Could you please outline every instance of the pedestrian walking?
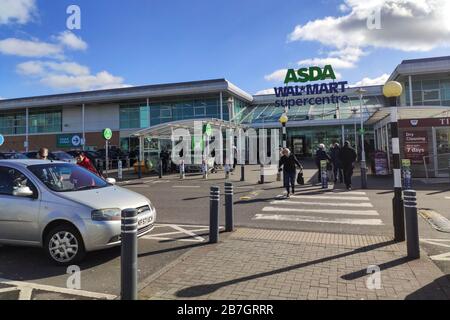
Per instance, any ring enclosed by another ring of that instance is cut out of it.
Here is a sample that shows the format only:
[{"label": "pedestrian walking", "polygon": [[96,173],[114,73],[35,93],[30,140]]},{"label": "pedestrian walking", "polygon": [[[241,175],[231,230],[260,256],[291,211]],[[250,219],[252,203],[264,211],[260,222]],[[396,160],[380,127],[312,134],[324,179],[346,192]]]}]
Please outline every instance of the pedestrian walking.
[{"label": "pedestrian walking", "polygon": [[284,186],[286,189],[287,193],[286,197],[289,198],[291,193],[289,192],[295,193],[296,169],[296,167],[303,169],[303,167],[294,154],[290,152],[289,148],[284,148],[282,152],[282,156],[279,161],[279,172],[283,171],[283,176]]},{"label": "pedestrian walking", "polygon": [[350,142],[346,141],[343,148],[340,151],[340,158],[344,175],[344,182],[348,191],[352,189],[352,179],[354,167],[354,164],[357,159],[357,155],[355,149],[351,147]]},{"label": "pedestrian walking", "polygon": [[330,156],[327,153],[325,149],[325,145],[324,144],[320,144],[315,156],[315,159],[316,165],[318,168],[318,182],[321,183],[322,172],[321,161],[327,160],[327,167],[328,169],[328,165],[331,161],[331,160]]},{"label": "pedestrian walking", "polygon": [[342,166],[340,158],[340,153],[341,149],[339,143],[335,143],[330,150],[330,156],[332,164],[334,180],[335,184],[339,180],[340,183],[343,183],[343,173]]}]

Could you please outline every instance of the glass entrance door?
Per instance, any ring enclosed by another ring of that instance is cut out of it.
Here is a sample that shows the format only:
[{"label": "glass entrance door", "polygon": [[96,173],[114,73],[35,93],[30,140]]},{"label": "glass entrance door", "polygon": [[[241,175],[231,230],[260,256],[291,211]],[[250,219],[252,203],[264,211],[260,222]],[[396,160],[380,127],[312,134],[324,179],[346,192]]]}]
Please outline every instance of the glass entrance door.
[{"label": "glass entrance door", "polygon": [[436,147],[435,172],[436,176],[444,177],[449,175],[450,161],[450,149],[449,145],[450,141],[450,128],[436,128],[435,132],[436,142]]}]

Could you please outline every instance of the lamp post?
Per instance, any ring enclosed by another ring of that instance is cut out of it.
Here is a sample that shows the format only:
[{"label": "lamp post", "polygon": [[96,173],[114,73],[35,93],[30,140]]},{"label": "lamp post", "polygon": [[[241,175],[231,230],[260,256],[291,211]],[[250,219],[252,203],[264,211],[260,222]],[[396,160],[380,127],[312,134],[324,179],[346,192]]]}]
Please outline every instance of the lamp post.
[{"label": "lamp post", "polygon": [[[287,132],[286,125],[288,121],[287,112],[288,111],[287,108],[286,108],[284,113],[281,116],[279,120],[282,126],[282,146],[283,148],[287,148]],[[277,177],[277,181],[281,181],[281,174],[282,173],[278,172]]]},{"label": "lamp post", "polygon": [[395,241],[400,242],[405,240],[404,213],[404,206],[402,194],[402,181],[401,176],[400,151],[398,121],[397,98],[402,95],[403,90],[402,85],[395,81],[388,81],[383,88],[383,94],[389,100],[390,112],[391,139],[392,143],[393,166],[394,182],[393,214],[394,232],[394,237]]},{"label": "lamp post", "polygon": [[354,138],[355,148],[358,155],[357,140],[357,125],[356,114],[358,110],[357,108],[352,108],[351,110],[353,114],[354,122]]},{"label": "lamp post", "polygon": [[360,88],[356,90],[356,92],[359,96],[360,102],[360,122],[361,126],[360,130],[361,138],[361,160],[360,164],[361,170],[361,188],[363,189],[367,189],[367,168],[366,163],[365,144],[364,133],[365,135],[364,128],[363,107],[363,96],[367,91],[361,88]]}]

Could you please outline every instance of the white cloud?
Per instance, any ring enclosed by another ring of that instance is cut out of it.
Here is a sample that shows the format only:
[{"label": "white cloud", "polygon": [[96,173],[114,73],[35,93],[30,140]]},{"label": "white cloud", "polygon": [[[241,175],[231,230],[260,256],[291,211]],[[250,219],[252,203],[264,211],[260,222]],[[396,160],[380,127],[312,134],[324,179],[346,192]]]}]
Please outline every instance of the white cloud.
[{"label": "white cloud", "polygon": [[270,74],[264,77],[266,81],[274,81],[278,82],[279,81],[284,81],[286,76],[287,70],[288,69],[279,69],[281,70],[277,70]]},{"label": "white cloud", "polygon": [[322,67],[326,65],[331,65],[336,69],[343,69],[354,68],[355,66],[354,62],[349,61],[341,58],[329,57],[325,58],[323,58],[305,59],[298,62],[299,65],[304,66],[320,66]]},{"label": "white cloud", "polygon": [[262,90],[261,90],[254,94],[257,95],[268,95],[275,94],[275,92],[273,88],[268,89]]},{"label": "white cloud", "polygon": [[62,32],[56,37],[60,43],[70,49],[77,50],[82,50],[82,51],[86,50],[88,46],[86,42],[84,41],[79,37],[78,37],[73,33],[69,31],[66,31]]},{"label": "white cloud", "polygon": [[60,45],[45,42],[41,42],[36,40],[23,40],[15,38],[7,38],[9,39],[0,40],[0,53],[7,55],[13,55],[23,57],[47,57],[62,58],[62,49]]},{"label": "white cloud", "polygon": [[77,76],[89,75],[90,71],[88,67],[72,62],[55,62],[33,61],[29,61],[18,64],[16,69],[18,73],[22,75],[33,76],[43,76],[49,73],[56,73],[72,75]]},{"label": "white cloud", "polygon": [[17,65],[16,70],[19,74],[37,79],[43,85],[56,89],[70,90],[69,89],[85,91],[90,90],[126,87],[130,85],[124,84],[124,79],[113,75],[106,71],[102,71],[92,75],[88,67],[72,62],[33,61],[28,61]]},{"label": "white cloud", "polygon": [[[336,17],[328,17],[307,22],[306,24],[296,26],[293,32],[287,37],[291,41],[316,41],[325,45],[341,49],[350,47],[359,48],[371,47],[396,49],[404,51],[428,51],[438,47],[449,45],[450,37],[450,19],[447,18],[450,11],[450,1],[446,0],[345,0],[343,4],[351,10],[348,14]],[[370,29],[367,24],[368,20],[379,7],[381,11],[381,29]]]},{"label": "white cloud", "polygon": [[371,85],[383,85],[386,83],[390,76],[389,74],[384,74],[380,76],[375,78],[369,78],[367,77],[363,79],[362,80],[350,85],[350,87],[373,86]]},{"label": "white cloud", "polygon": [[102,71],[94,75],[84,75],[76,76],[65,74],[50,74],[42,78],[40,82],[45,85],[55,89],[77,89],[82,91],[103,89],[120,88],[130,86],[123,83],[123,78],[115,76],[106,71]]},{"label": "white cloud", "polygon": [[35,0],[0,0],[0,25],[5,24],[14,23],[25,24],[33,19],[33,18],[37,13],[36,3]]}]

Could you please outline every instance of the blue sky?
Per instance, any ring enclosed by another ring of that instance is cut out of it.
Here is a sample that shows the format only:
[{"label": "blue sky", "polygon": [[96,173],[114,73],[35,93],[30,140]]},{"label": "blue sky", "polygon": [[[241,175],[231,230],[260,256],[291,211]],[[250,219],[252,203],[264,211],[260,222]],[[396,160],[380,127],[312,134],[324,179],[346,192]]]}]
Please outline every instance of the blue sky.
[{"label": "blue sky", "polygon": [[[352,84],[365,79],[364,84],[380,82],[404,59],[448,55],[450,28],[448,22],[442,24],[440,11],[448,8],[444,0],[430,1],[428,9],[423,7],[424,0],[411,0],[412,8],[398,0],[247,0],[198,0],[184,1],[134,0],[128,1],[94,0],[0,0],[0,97],[10,98],[113,87],[189,81],[224,77],[251,94],[283,83],[277,70],[331,60],[341,78]],[[372,1],[381,7],[382,30],[368,31],[360,16]],[[67,7],[76,3],[81,9],[81,30],[68,31],[66,27]],[[420,36],[424,25],[432,32],[439,22],[442,33],[435,37]],[[335,40],[347,34],[351,40]],[[402,12],[391,3],[404,5]],[[410,10],[412,16],[407,14],[405,10]]]}]

